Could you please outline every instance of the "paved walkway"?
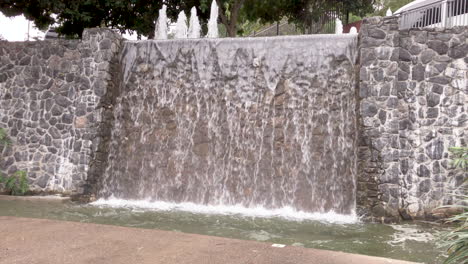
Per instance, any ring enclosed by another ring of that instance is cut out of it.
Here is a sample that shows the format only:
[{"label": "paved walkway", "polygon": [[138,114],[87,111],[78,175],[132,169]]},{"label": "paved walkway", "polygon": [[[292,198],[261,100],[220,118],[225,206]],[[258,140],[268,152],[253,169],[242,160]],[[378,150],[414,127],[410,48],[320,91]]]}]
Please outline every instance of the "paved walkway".
[{"label": "paved walkway", "polygon": [[103,225],[36,219],[31,219],[11,217],[0,217],[0,264],[92,264],[138,264],[142,263],[161,264],[186,264],[210,263],[233,264],[284,264],[293,263],[326,264],[408,264],[408,262],[337,252],[288,246],[284,248],[273,248],[270,243],[255,242],[174,232]]}]

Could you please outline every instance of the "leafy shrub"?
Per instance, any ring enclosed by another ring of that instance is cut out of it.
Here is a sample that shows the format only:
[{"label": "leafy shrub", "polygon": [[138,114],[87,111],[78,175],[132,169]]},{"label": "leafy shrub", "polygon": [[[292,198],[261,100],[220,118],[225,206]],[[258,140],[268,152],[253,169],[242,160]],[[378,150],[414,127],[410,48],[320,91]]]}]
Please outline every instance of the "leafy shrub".
[{"label": "leafy shrub", "polygon": [[0,128],[0,145],[6,145],[10,144],[10,141],[6,132],[3,128]]},{"label": "leafy shrub", "polygon": [[[447,247],[448,257],[444,262],[444,264],[468,264],[468,195],[462,195],[462,204],[450,206],[461,210],[461,213],[448,219],[448,223],[460,225],[451,231],[443,234],[440,239],[444,241],[440,246]],[[455,169],[460,169],[465,173],[468,168],[468,147],[454,147],[449,149],[454,157],[452,163]]]},{"label": "leafy shrub", "polygon": [[[4,188],[12,195],[24,195],[29,189],[27,177],[27,173],[24,171],[16,171],[13,175],[9,176],[3,176],[0,172],[0,184],[3,184]],[[5,146],[11,144],[11,142],[5,129],[0,128],[0,146]]]},{"label": "leafy shrub", "polygon": [[0,182],[4,184],[6,190],[12,195],[24,195],[29,189],[29,187],[27,177],[27,173],[24,171],[17,171],[12,175],[8,177],[6,177],[0,176]]},{"label": "leafy shrub", "polygon": [[[464,205],[457,205],[457,208],[463,209],[463,213],[455,216],[448,219],[449,222],[458,224],[459,226],[453,230],[449,232],[444,233],[441,238],[444,242],[440,245],[449,249],[447,251],[449,254],[448,258],[443,262],[446,264],[468,264],[468,206]],[[464,203],[468,205],[468,196],[464,196]]]},{"label": "leafy shrub", "polygon": [[468,169],[468,147],[452,147],[448,149],[450,150],[450,151],[454,157],[453,161],[452,162],[453,166],[456,168],[464,170]]}]

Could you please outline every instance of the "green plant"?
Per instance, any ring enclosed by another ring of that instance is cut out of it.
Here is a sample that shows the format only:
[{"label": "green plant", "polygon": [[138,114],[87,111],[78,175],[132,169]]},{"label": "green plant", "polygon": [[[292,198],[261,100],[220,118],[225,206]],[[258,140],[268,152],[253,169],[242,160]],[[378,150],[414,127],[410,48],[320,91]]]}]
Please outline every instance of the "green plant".
[{"label": "green plant", "polygon": [[[448,219],[448,222],[459,225],[459,226],[452,230],[443,234],[440,238],[444,242],[440,244],[442,247],[446,247],[449,255],[447,259],[444,262],[444,264],[468,264],[468,206],[464,205],[456,205],[455,207],[462,210],[463,212]],[[464,195],[463,200],[464,204],[468,204],[468,196]]]},{"label": "green plant", "polygon": [[5,130],[6,129],[0,128],[0,145],[8,145],[10,144],[10,140]]},{"label": "green plant", "polygon": [[[3,176],[0,172],[0,184],[3,184],[6,191],[13,195],[24,195],[29,189],[27,174],[25,171],[16,171],[15,173],[9,176]],[[0,146],[5,146],[11,144],[11,142],[5,129],[0,128]]]},{"label": "green plant", "polygon": [[456,168],[464,170],[464,169],[468,169],[468,147],[453,147],[449,148],[449,150],[452,154],[454,157],[452,161],[453,166]]},{"label": "green plant", "polygon": [[0,176],[0,182],[5,184],[4,185],[6,190],[12,195],[24,195],[29,189],[29,187],[27,177],[27,173],[24,171],[18,171],[11,175],[12,176],[6,177]]},{"label": "green plant", "polygon": [[[461,204],[446,206],[444,207],[451,207],[460,210],[461,213],[448,219],[447,222],[458,225],[455,229],[445,233],[439,238],[444,242],[440,243],[442,247],[446,247],[449,255],[443,264],[468,264],[468,195],[456,195],[462,198]],[[452,163],[454,169],[458,169],[464,171],[468,169],[468,147],[453,147],[448,149],[452,154],[453,158]],[[464,193],[466,193],[466,189],[462,189]]]}]

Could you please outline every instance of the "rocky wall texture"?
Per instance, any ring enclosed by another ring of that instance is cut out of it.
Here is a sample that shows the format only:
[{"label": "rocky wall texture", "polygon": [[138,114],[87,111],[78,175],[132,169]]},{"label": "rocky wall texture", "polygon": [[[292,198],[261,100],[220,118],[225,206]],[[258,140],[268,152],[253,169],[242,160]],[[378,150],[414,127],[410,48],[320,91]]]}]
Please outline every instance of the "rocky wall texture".
[{"label": "rocky wall texture", "polygon": [[120,49],[120,36],[110,30],[100,29],[89,29],[84,32],[82,40],[59,40],[35,42],[0,42],[0,127],[5,128],[10,136],[13,144],[2,149],[0,167],[3,172],[12,173],[17,170],[27,170],[32,189],[38,191],[71,193],[84,191],[89,175],[99,170],[100,150],[105,141],[105,135],[109,133],[109,119],[106,119],[106,110],[111,103],[113,84],[110,70],[113,66],[112,61]]},{"label": "rocky wall texture", "polygon": [[399,31],[397,17],[375,18],[365,19],[360,35],[360,83],[359,87],[360,107],[360,134],[358,192],[358,204],[361,214],[388,220],[438,217],[436,207],[454,202],[450,193],[458,190],[467,174],[453,169],[450,165],[449,147],[467,145],[467,116],[468,94],[467,81],[468,76],[466,55],[468,51],[467,37],[468,29],[464,27],[445,29],[414,29]]}]

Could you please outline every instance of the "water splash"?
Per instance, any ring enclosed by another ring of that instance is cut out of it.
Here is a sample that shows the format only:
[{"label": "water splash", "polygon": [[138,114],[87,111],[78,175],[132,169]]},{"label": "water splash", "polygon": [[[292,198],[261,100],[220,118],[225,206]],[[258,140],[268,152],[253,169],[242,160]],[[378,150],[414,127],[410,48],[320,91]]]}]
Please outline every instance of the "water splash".
[{"label": "water splash", "polygon": [[197,11],[195,7],[194,6],[191,10],[190,23],[188,33],[188,37],[191,38],[200,38],[201,34],[201,28],[199,20],[197,13]]},{"label": "water splash", "polygon": [[167,16],[166,12],[167,8],[166,5],[163,5],[161,9],[159,11],[159,16],[156,24],[155,33],[155,39],[161,39],[159,40],[167,39],[167,34],[168,30],[167,25]]},{"label": "water splash", "polygon": [[352,34],[357,34],[358,33],[357,28],[353,26],[353,28],[352,26],[349,33]]},{"label": "water splash", "polygon": [[183,11],[179,13],[176,25],[175,34],[175,38],[178,39],[182,39],[187,38],[188,29],[187,28],[187,18],[184,11]]},{"label": "water splash", "polygon": [[208,32],[207,37],[210,38],[218,38],[219,36],[218,25],[218,21],[219,9],[217,5],[216,0],[213,0],[211,6],[210,18],[208,24]]},{"label": "water splash", "polygon": [[143,200],[129,200],[117,199],[112,197],[108,199],[100,199],[92,203],[90,205],[115,208],[129,208],[162,211],[181,211],[204,214],[211,215],[240,215],[250,217],[275,218],[280,218],[297,221],[308,220],[314,220],[332,223],[347,224],[351,224],[359,222],[358,218],[355,214],[347,215],[338,214],[333,212],[329,212],[324,214],[299,211],[291,207],[285,207],[271,210],[260,206],[252,208],[246,208],[241,205],[233,205],[229,206],[223,205],[214,206],[208,205],[202,205],[188,202],[182,203],[174,203],[157,201]]},{"label": "water splash", "polygon": [[336,18],[335,25],[335,34],[342,34],[343,32],[343,26],[342,21],[338,18]]},{"label": "water splash", "polygon": [[391,9],[389,7],[387,11],[386,12],[386,14],[387,18],[388,16],[392,16],[393,14]]}]

